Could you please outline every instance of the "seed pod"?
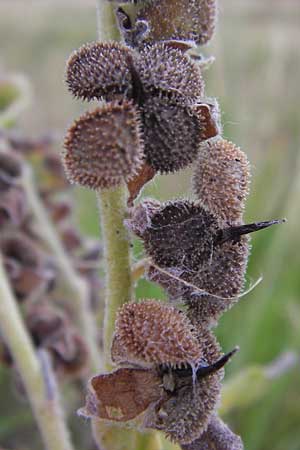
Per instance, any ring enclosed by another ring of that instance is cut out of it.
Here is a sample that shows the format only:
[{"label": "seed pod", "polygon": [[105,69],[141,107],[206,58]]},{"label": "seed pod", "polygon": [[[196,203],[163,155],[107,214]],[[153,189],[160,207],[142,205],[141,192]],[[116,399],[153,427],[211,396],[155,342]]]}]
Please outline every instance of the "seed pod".
[{"label": "seed pod", "polygon": [[42,348],[47,350],[51,353],[53,360],[54,368],[57,374],[61,376],[67,375],[74,376],[78,376],[86,369],[88,358],[88,351],[84,341],[74,326],[70,322],[65,314],[61,311],[48,305],[46,300],[41,303],[30,305],[26,313],[26,324],[37,348]]},{"label": "seed pod", "polygon": [[19,156],[12,152],[4,151],[0,151],[0,192],[4,191],[11,187],[16,185],[20,180],[22,173],[22,162]]},{"label": "seed pod", "polygon": [[209,141],[201,145],[201,149],[196,163],[193,178],[193,189],[196,196],[204,207],[205,207],[219,218],[230,223],[239,223],[242,219],[245,201],[249,190],[249,181],[250,177],[249,164],[246,155],[236,146],[232,143],[222,139]]},{"label": "seed pod", "polygon": [[217,219],[198,205],[186,200],[178,200],[173,202],[169,202],[162,204],[160,209],[152,216],[150,225],[145,232],[143,237],[145,248],[148,254],[159,267],[175,267],[196,271],[200,265],[211,258],[213,251],[215,237],[220,228]]},{"label": "seed pod", "polygon": [[[185,105],[185,99],[176,95],[167,95],[159,92],[146,96],[141,108],[145,146],[145,157],[148,164],[152,166],[155,170],[165,173],[175,172],[186,167],[194,161],[197,156],[199,149],[199,144],[204,140],[211,136],[212,128],[211,123],[214,119],[213,111],[205,116],[200,114],[190,106]],[[216,125],[214,134],[218,133]]]},{"label": "seed pod", "polygon": [[70,181],[92,189],[100,189],[109,188],[119,185],[125,180],[132,178],[140,166],[143,155],[143,143],[141,139],[139,113],[131,102],[124,101],[123,103],[110,103],[85,114],[71,126],[66,137],[64,146],[63,159],[67,175]]},{"label": "seed pod", "polygon": [[171,306],[163,304],[154,300],[149,300],[139,303],[127,303],[120,309],[116,321],[116,331],[112,348],[112,360],[117,363],[126,362],[137,364],[144,366],[156,364],[161,364],[176,367],[186,364],[196,365],[201,358],[202,354],[196,337],[192,330],[191,324],[185,315],[177,309]]},{"label": "seed pod", "polygon": [[121,95],[127,95],[131,89],[131,74],[128,61],[131,57],[131,50],[126,46],[116,42],[93,42],[83,46],[72,54],[67,62],[66,81],[69,89],[74,96],[85,100],[100,99],[102,97],[106,100],[112,100]]},{"label": "seed pod", "polygon": [[4,263],[6,269],[13,289],[16,296],[19,300],[24,300],[36,290],[43,286],[46,288],[51,286],[55,277],[55,273],[51,267],[49,261],[40,251],[35,242],[30,239],[23,233],[4,233],[0,240],[0,248],[3,255]]},{"label": "seed pod", "polygon": [[138,58],[135,59],[135,66],[139,74],[142,85],[146,92],[152,91],[171,92],[178,94],[191,101],[195,101],[199,97],[204,96],[204,83],[199,66],[193,62],[191,58],[179,49],[174,48],[167,43],[159,42],[150,45],[146,45],[140,52]]},{"label": "seed pod", "polygon": [[182,297],[184,303],[188,305],[188,315],[194,324],[202,324],[215,325],[220,316],[237,302],[237,297],[244,285],[244,279],[247,265],[249,250],[249,238],[243,235],[238,242],[227,242],[220,246],[214,248],[212,259],[209,263],[202,264],[197,272],[191,276],[190,273],[182,276],[196,288],[185,288]]},{"label": "seed pod", "polygon": [[182,450],[243,450],[243,444],[241,438],[233,433],[225,423],[217,416],[213,416],[210,422],[206,431],[197,439],[193,442],[189,444],[185,445],[181,445]]},{"label": "seed pod", "polygon": [[[220,382],[224,374],[223,368],[205,377],[195,378],[191,376],[182,378],[176,371],[171,372],[172,382],[167,384],[173,384],[173,391],[168,399],[162,402],[154,411],[150,411],[145,421],[145,426],[164,431],[171,440],[182,443],[189,443],[198,438],[207,426],[211,416],[215,410],[218,402],[221,387]],[[198,337],[199,344],[201,348],[203,360],[210,364],[214,362],[219,358],[220,354],[219,346],[215,338],[208,330],[200,329]]]},{"label": "seed pod", "polygon": [[28,213],[28,206],[26,196],[24,191],[19,186],[14,188],[10,188],[0,193],[0,229],[2,230],[8,227],[12,226],[17,228],[21,226],[26,217]]},{"label": "seed pod", "polygon": [[192,40],[198,45],[202,45],[207,43],[212,38],[215,28],[217,16],[217,4],[216,0],[162,0],[151,2],[143,7],[137,15],[138,20],[147,20],[150,31],[146,41],[154,41],[174,39],[185,40]]}]

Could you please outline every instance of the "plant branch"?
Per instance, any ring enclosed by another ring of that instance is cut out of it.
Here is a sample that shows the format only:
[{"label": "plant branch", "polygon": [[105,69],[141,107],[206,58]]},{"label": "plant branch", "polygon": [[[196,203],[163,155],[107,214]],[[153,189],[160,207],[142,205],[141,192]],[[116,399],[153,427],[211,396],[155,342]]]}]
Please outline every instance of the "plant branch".
[{"label": "plant branch", "polygon": [[98,196],[99,200],[102,233],[104,248],[106,279],[105,314],[103,328],[104,352],[106,365],[106,369],[110,369],[110,353],[111,341],[114,330],[116,312],[121,305],[131,300],[132,296],[132,285],[130,261],[130,246],[128,234],[123,222],[125,217],[126,209],[126,194],[125,187],[120,187],[114,190],[99,192]]},{"label": "plant branch", "polygon": [[[58,395],[53,382],[53,374],[49,369],[47,372],[47,381],[44,374],[27,331],[24,324],[14,296],[12,292],[0,256],[0,328],[23,382],[46,448],[48,450],[73,450],[68,431],[65,425]],[[47,395],[49,390],[48,386],[51,377],[52,395]]]},{"label": "plant branch", "polygon": [[84,279],[77,273],[73,266],[71,261],[66,252],[46,210],[35,189],[33,177],[30,167],[25,166],[22,183],[25,190],[28,201],[38,225],[38,229],[42,230],[42,237],[55,257],[64,282],[70,288],[72,296],[73,307],[79,326],[88,346],[90,354],[90,365],[91,371],[98,371],[101,366],[101,356],[97,346],[97,334],[96,325],[88,301],[88,286]]}]

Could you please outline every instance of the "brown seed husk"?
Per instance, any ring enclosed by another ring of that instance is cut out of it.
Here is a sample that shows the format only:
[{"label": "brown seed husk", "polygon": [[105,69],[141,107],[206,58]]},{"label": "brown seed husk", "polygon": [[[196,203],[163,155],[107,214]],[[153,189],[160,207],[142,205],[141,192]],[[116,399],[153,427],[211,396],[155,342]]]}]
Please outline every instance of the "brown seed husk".
[{"label": "brown seed husk", "polygon": [[172,39],[185,40],[191,40],[200,45],[206,44],[212,37],[215,29],[217,17],[217,0],[162,0],[151,2],[142,8],[138,14],[137,18],[148,22],[150,31],[146,41],[155,41]]},{"label": "brown seed husk", "polygon": [[206,431],[197,439],[193,442],[189,444],[185,445],[181,445],[182,450],[243,450],[244,447],[241,438],[233,433],[225,423],[217,416],[213,416],[212,420],[210,422]]},{"label": "brown seed husk", "polygon": [[[163,399],[158,407],[153,411],[149,411],[145,421],[146,426],[152,428],[164,431],[171,440],[182,443],[189,443],[198,438],[207,427],[211,416],[215,412],[218,402],[221,388],[220,381],[224,375],[224,370],[223,369],[206,377],[194,380],[190,377],[183,380],[173,373],[174,392],[167,400]],[[208,330],[200,329],[198,336],[199,344],[203,353],[202,356],[207,363],[211,364],[219,358],[220,354],[219,346],[214,336]]]},{"label": "brown seed husk", "polygon": [[116,331],[112,348],[112,360],[117,363],[133,363],[142,366],[157,364],[169,365],[175,368],[188,363],[193,364],[197,364],[201,357],[201,351],[196,337],[192,329],[190,322],[185,315],[177,309],[154,300],[146,300],[139,303],[127,303],[120,309],[116,321]]},{"label": "brown seed husk", "polygon": [[142,163],[143,151],[143,143],[141,138],[139,114],[134,105],[128,100],[120,104],[116,102],[109,103],[91,112],[86,113],[71,126],[67,134],[64,145],[63,160],[67,175],[70,181],[92,189],[112,188],[133,177],[137,172]]},{"label": "brown seed husk", "polygon": [[197,271],[193,271],[187,270],[183,267],[173,267],[161,269],[157,266],[150,266],[147,273],[147,277],[151,280],[159,284],[165,289],[169,296],[170,300],[183,301],[188,307],[187,313],[192,323],[197,326],[211,326],[215,325],[222,314],[233,306],[238,300],[238,296],[241,292],[244,285],[244,278],[247,265],[249,250],[249,238],[243,235],[238,242],[231,241],[215,247],[212,252],[212,257],[200,264]]},{"label": "brown seed husk", "polygon": [[165,42],[159,42],[144,47],[135,60],[135,66],[139,74],[142,85],[146,92],[154,90],[165,92],[170,92],[181,95],[185,100],[194,101],[199,97],[204,96],[204,83],[199,65],[193,62],[189,56],[180,50],[172,47]]},{"label": "brown seed husk", "polygon": [[249,164],[246,155],[237,146],[230,142],[222,139],[208,141],[201,145],[201,149],[196,163],[193,178],[193,190],[197,198],[208,209],[219,218],[232,224],[239,223],[242,219],[245,201],[249,191],[249,185],[250,175]]},{"label": "brown seed husk", "polygon": [[127,95],[131,90],[131,74],[128,62],[132,54],[130,49],[126,46],[116,42],[94,42],[84,45],[73,53],[67,62],[66,81],[69,89],[74,96],[87,100],[98,99],[112,100],[121,95]]},{"label": "brown seed husk", "polygon": [[175,172],[186,167],[194,161],[198,155],[200,143],[205,139],[207,126],[211,129],[210,119],[206,118],[203,122],[197,113],[191,106],[186,105],[185,99],[176,95],[166,95],[159,91],[158,92],[147,95],[141,108],[145,146],[145,157],[148,164],[152,166],[155,170],[165,173]]},{"label": "brown seed husk", "polygon": [[158,266],[184,268],[187,270],[196,271],[200,265],[211,258],[213,251],[214,239],[217,233],[220,228],[217,219],[198,205],[186,200],[177,200],[175,201],[162,204],[160,209],[151,217],[151,224],[143,236],[145,248],[147,253]]}]

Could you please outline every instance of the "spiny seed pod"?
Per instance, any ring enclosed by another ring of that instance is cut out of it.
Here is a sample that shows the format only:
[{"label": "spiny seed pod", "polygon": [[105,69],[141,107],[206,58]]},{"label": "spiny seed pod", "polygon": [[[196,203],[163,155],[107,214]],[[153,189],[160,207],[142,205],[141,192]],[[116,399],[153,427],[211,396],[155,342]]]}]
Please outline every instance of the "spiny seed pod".
[{"label": "spiny seed pod", "polygon": [[170,92],[178,94],[192,101],[204,95],[204,83],[199,66],[193,62],[191,58],[179,49],[173,48],[167,43],[160,42],[154,44],[145,46],[140,52],[138,58],[135,59],[135,66],[137,70],[144,89],[147,91],[152,90]]},{"label": "spiny seed pod", "polygon": [[120,309],[116,321],[116,331],[112,348],[112,358],[114,362],[119,363],[129,362],[144,366],[156,364],[161,364],[176,367],[187,364],[195,366],[200,361],[202,354],[196,337],[192,330],[191,324],[185,315],[177,309],[153,300],[148,300],[138,303],[127,303]]},{"label": "spiny seed pod", "polygon": [[209,141],[202,145],[195,167],[193,179],[193,189],[196,196],[204,207],[208,208],[211,212],[221,219],[230,223],[241,222],[246,197],[248,196],[250,174],[248,161],[246,155],[236,146],[232,143],[222,139]]},{"label": "spiny seed pod", "polygon": [[[223,368],[205,377],[200,377],[195,380],[192,376],[182,378],[179,373],[171,372],[172,382],[173,388],[173,392],[168,399],[164,401],[154,410],[150,411],[145,421],[145,426],[164,431],[171,440],[182,443],[189,443],[198,438],[207,427],[211,416],[216,409],[219,398],[221,385],[220,381],[223,377],[224,373]],[[208,330],[200,329],[198,337],[199,343],[201,347],[203,360],[210,364],[214,363],[220,356],[219,346],[214,336]]]},{"label": "spiny seed pod", "polygon": [[[212,115],[199,117],[199,113],[186,105],[184,99],[177,95],[168,95],[157,92],[147,96],[144,100],[142,107],[141,106],[145,146],[145,156],[147,163],[153,167],[154,169],[163,173],[175,172],[186,167],[194,161],[199,151],[199,144],[204,140],[209,138],[212,130],[211,123],[213,119]],[[217,134],[216,130],[213,135]]]},{"label": "spiny seed pod", "polygon": [[71,126],[66,137],[64,145],[63,160],[67,175],[70,181],[92,189],[98,189],[111,188],[120,184],[125,180],[132,178],[140,166],[143,155],[143,145],[141,137],[139,113],[130,101],[125,101],[120,104],[116,102],[110,103],[85,114]]},{"label": "spiny seed pod", "polygon": [[149,34],[146,40],[153,41],[173,39],[186,40],[191,40],[200,45],[207,43],[212,37],[215,29],[217,14],[217,9],[216,0],[162,0],[151,2],[143,7],[137,15],[138,20],[147,20],[149,28]]},{"label": "spiny seed pod", "polygon": [[121,95],[127,95],[131,90],[131,73],[128,65],[128,61],[131,57],[131,50],[126,46],[116,42],[93,42],[83,46],[72,54],[67,62],[66,81],[70,91],[75,96],[86,100],[99,99],[102,97],[106,100],[111,100]]},{"label": "spiny seed pod", "polygon": [[225,423],[217,416],[213,416],[213,417],[209,424],[207,429],[200,437],[190,444],[185,445],[181,445],[182,450],[243,450],[243,444],[241,438],[233,433]]},{"label": "spiny seed pod", "polygon": [[173,267],[184,268],[196,271],[200,264],[210,259],[213,255],[215,237],[220,228],[217,219],[200,206],[187,200],[178,200],[173,202],[168,202],[162,205],[160,209],[152,216],[150,225],[143,235],[145,248],[148,254],[158,266],[165,267]]},{"label": "spiny seed pod", "polygon": [[[243,287],[249,252],[249,238],[243,235],[238,242],[227,242],[220,246],[215,247],[211,261],[200,266],[198,271],[192,276],[189,274],[181,276],[187,279],[195,288],[185,288],[182,297],[184,303],[188,305],[188,315],[194,324],[201,324],[216,325],[217,321],[222,314],[233,306],[237,301],[240,293]],[[205,293],[210,293],[211,295]]]}]

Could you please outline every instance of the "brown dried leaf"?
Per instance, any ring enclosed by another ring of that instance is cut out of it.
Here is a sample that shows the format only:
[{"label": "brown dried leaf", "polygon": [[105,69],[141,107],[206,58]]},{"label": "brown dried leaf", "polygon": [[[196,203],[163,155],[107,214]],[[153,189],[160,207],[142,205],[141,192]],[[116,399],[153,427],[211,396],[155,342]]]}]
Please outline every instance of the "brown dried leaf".
[{"label": "brown dried leaf", "polygon": [[159,401],[163,395],[163,390],[161,386],[161,379],[155,372],[151,370],[127,368],[121,368],[109,374],[99,375],[92,378],[89,383],[89,388],[85,407],[79,410],[79,414],[85,417],[94,417],[121,422],[127,421],[133,419],[147,409],[151,403]]}]

